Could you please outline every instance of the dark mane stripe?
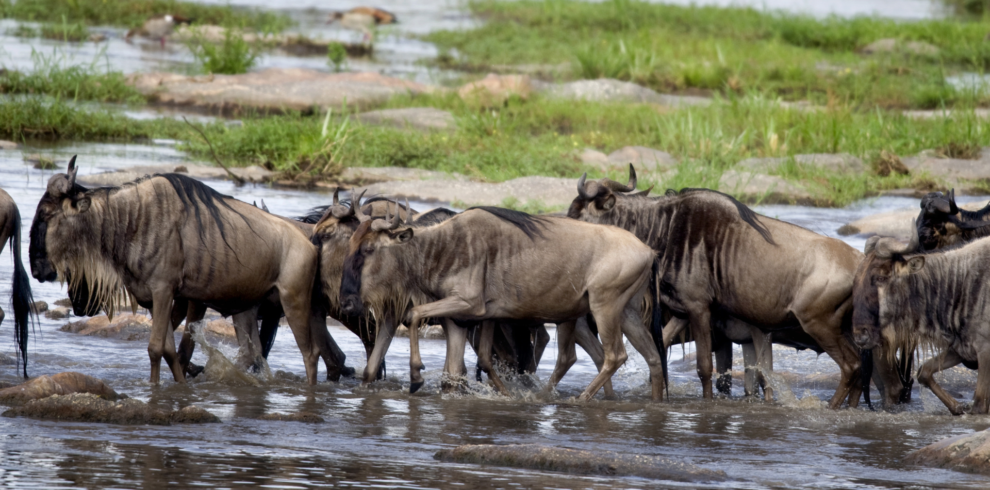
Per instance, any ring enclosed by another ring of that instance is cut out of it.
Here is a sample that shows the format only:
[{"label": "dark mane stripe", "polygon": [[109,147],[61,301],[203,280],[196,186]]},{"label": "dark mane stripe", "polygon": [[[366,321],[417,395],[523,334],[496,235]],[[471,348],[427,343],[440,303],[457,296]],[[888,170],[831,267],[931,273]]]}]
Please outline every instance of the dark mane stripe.
[{"label": "dark mane stripe", "polygon": [[204,230],[200,204],[204,207],[213,219],[225,244],[232,249],[228,243],[224,224],[218,204],[241,217],[250,228],[250,223],[245,216],[231,207],[225,200],[232,197],[220,193],[199,181],[185,175],[172,173],[152,175],[152,177],[164,177],[172,186],[182,202],[187,215],[192,211],[196,218],[201,239],[203,239]]},{"label": "dark mane stripe", "polygon": [[452,217],[457,215],[458,213],[452,210],[444,208],[436,208],[419,216],[414,222],[413,225],[423,227],[440,223],[449,219]]},{"label": "dark mane stripe", "polygon": [[769,230],[759,220],[759,215],[750,208],[730,195],[712,189],[690,188],[685,188],[680,191],[680,195],[697,192],[704,192],[718,194],[730,200],[736,207],[741,218],[762,236],[770,244],[776,245]]},{"label": "dark mane stripe", "polygon": [[544,238],[540,227],[545,225],[546,218],[535,216],[519,211],[503,208],[488,206],[478,206],[470,208],[466,211],[477,209],[485,211],[517,227],[531,239],[537,237]]}]

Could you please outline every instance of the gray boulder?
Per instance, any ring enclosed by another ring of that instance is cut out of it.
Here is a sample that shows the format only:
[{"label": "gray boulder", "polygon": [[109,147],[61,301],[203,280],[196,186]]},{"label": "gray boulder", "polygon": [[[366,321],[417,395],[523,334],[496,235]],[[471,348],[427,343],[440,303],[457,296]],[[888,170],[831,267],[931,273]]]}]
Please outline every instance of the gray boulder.
[{"label": "gray boulder", "polygon": [[116,402],[105,399],[90,393],[75,393],[67,395],[54,395],[44,398],[30,401],[20,406],[5,411],[2,415],[6,417],[26,417],[50,420],[122,424],[127,425],[171,425],[175,423],[204,423],[219,422],[218,418],[201,409],[187,407],[181,410],[169,411],[154,408],[141,401],[133,399],[126,399]]},{"label": "gray boulder", "polygon": [[88,393],[109,400],[116,400],[122,397],[101,380],[78,372],[63,372],[52,375],[44,375],[33,378],[21,384],[0,390],[0,403],[7,405],[23,404],[31,400],[46,398],[53,395],[66,395],[74,393]]},{"label": "gray boulder", "polygon": [[249,110],[272,113],[281,113],[287,110],[309,112],[315,107],[324,110],[331,108],[339,109],[346,102],[349,107],[368,108],[380,105],[394,95],[433,92],[435,88],[418,83],[369,72],[332,74],[303,68],[272,68],[261,71],[237,75],[188,76],[168,73],[135,73],[127,81],[141,93],[157,103],[213,112],[237,113]]},{"label": "gray boulder", "polygon": [[57,307],[52,309],[45,311],[45,317],[49,319],[61,319],[68,318],[71,314],[71,310],[66,307]]},{"label": "gray boulder", "polygon": [[580,100],[604,102],[628,102],[657,104],[672,107],[697,106],[703,106],[711,104],[711,99],[702,97],[660,94],[653,90],[633,83],[612,79],[598,79],[594,80],[582,80],[561,84],[533,84],[536,91],[553,98],[561,98],[571,100]]},{"label": "gray boulder", "polygon": [[0,150],[14,150],[19,148],[21,146],[17,143],[12,141],[0,140]]},{"label": "gray boulder", "polygon": [[549,208],[563,208],[570,204],[577,195],[576,186],[577,180],[572,178],[560,178],[537,176],[527,176],[499,183],[489,183],[464,181],[441,180],[380,182],[367,187],[369,194],[381,194],[401,198],[406,197],[417,200],[437,202],[456,202],[466,205],[483,205],[496,206],[503,205],[508,199],[523,205],[528,202],[532,204],[539,203]]},{"label": "gray boulder", "polygon": [[[816,167],[836,172],[850,172],[859,173],[866,170],[866,164],[860,159],[848,154],[802,154],[793,156],[794,161],[798,164],[808,166]],[[753,172],[770,172],[774,171],[787,161],[786,157],[778,158],[750,158],[737,163],[737,168]]]},{"label": "gray boulder", "polygon": [[951,437],[938,441],[908,454],[906,461],[911,464],[948,469],[971,473],[990,475],[990,429],[969,434]]},{"label": "gray boulder", "polygon": [[973,187],[973,182],[980,182],[984,183],[990,182],[990,159],[983,157],[973,160],[946,158],[940,158],[932,156],[920,156],[903,158],[902,161],[912,174],[926,173],[947,183],[951,186],[958,187],[960,191],[964,192]]},{"label": "gray boulder", "polygon": [[723,173],[718,186],[719,190],[734,196],[741,201],[748,202],[799,204],[814,204],[814,200],[809,192],[795,184],[789,182],[780,177],[745,171],[730,170]]},{"label": "gray boulder", "polygon": [[366,124],[394,126],[395,127],[413,129],[421,131],[450,130],[455,127],[454,116],[449,112],[434,108],[424,107],[422,108],[409,108],[378,110],[357,114],[355,119]]},{"label": "gray boulder", "polygon": [[447,462],[501,466],[578,474],[612,476],[627,476],[688,482],[723,481],[727,479],[725,473],[662,457],[638,454],[625,454],[608,451],[585,451],[530,444],[518,445],[465,445],[438,451],[433,458]]},{"label": "gray boulder", "polygon": [[666,152],[645,147],[639,146],[627,146],[615,151],[608,155],[607,160],[612,167],[621,168],[626,168],[630,163],[634,165],[637,170],[641,169],[650,172],[661,172],[673,169],[677,166],[678,161]]}]

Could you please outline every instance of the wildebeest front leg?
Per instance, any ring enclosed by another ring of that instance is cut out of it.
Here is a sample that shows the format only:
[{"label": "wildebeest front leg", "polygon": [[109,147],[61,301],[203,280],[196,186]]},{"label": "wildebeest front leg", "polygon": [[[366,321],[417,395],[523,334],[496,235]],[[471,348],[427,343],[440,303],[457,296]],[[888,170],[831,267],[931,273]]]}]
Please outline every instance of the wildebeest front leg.
[{"label": "wildebeest front leg", "polygon": [[934,374],[962,363],[963,359],[953,350],[947,349],[939,355],[938,355],[927,360],[921,367],[918,372],[917,379],[924,386],[928,387],[946,406],[952,415],[961,415],[964,411],[963,406],[943,389],[934,378]]},{"label": "wildebeest front leg", "polygon": [[424,368],[421,358],[420,353],[418,337],[419,329],[423,325],[423,321],[417,320],[408,325],[410,344],[410,393],[415,393],[423,386],[424,382],[421,372]]},{"label": "wildebeest front leg", "polygon": [[173,305],[172,291],[163,287],[161,291],[156,291],[153,295],[152,320],[152,330],[148,348],[151,367],[150,383],[158,385],[160,380],[160,365],[163,356],[171,369],[175,380],[180,383],[185,383],[185,377],[178,356],[174,350],[167,349],[167,341],[166,337],[171,329],[171,312]]},{"label": "wildebeest front leg", "polygon": [[[603,369],[604,357],[604,351],[601,343],[591,330],[586,317],[582,317],[577,320],[574,327],[574,340],[579,345],[589,354],[599,372]],[[605,397],[611,399],[615,398],[613,387],[610,378],[603,387]],[[562,377],[566,373],[560,373]]]},{"label": "wildebeest front leg", "polygon": [[385,315],[377,324],[376,340],[368,360],[364,375],[364,384],[372,383],[376,378],[381,366],[385,355],[395,334],[397,321],[389,315]]},{"label": "wildebeest front leg", "polygon": [[990,352],[982,349],[977,355],[978,364],[977,383],[974,395],[973,405],[970,411],[973,414],[987,414],[990,409]]},{"label": "wildebeest front leg", "polygon": [[712,382],[711,378],[713,369],[712,360],[712,337],[711,330],[710,313],[707,306],[705,307],[697,308],[689,314],[689,319],[692,336],[695,340],[696,350],[697,371],[702,384],[703,396],[706,399],[713,399]]},{"label": "wildebeest front leg", "polygon": [[467,338],[468,329],[460,326],[450,319],[446,318],[442,322],[445,333],[446,343],[446,358],[442,376],[441,387],[444,392],[451,391],[461,384],[467,375],[467,371],[464,362],[464,355]]},{"label": "wildebeest front leg", "polygon": [[411,380],[410,393],[414,392],[422,386],[423,382],[421,371],[423,367],[419,351],[418,332],[414,330],[414,326],[418,326],[425,318],[444,318],[448,317],[455,318],[466,315],[471,316],[481,316],[484,312],[484,304],[476,305],[460,297],[450,296],[434,302],[428,303],[414,307],[410,310],[406,324],[410,330],[410,376]]},{"label": "wildebeest front leg", "polygon": [[761,387],[763,388],[765,401],[773,401],[773,388],[768,378],[772,372],[773,368],[773,357],[772,344],[769,334],[765,334],[758,328],[752,325],[747,324],[749,329],[755,354],[758,371],[756,379]]},{"label": "wildebeest front leg", "polygon": [[655,342],[648,327],[644,324],[637,308],[628,305],[624,312],[622,327],[622,332],[637,351],[643,356],[649,367],[652,391],[652,400],[661,402],[665,385],[663,373],[663,363]]},{"label": "wildebeest front leg", "polygon": [[498,375],[493,365],[492,358],[492,349],[494,342],[494,336],[496,324],[494,321],[486,320],[481,323],[481,334],[480,345],[478,351],[478,363],[482,370],[486,373],[497,389],[501,394],[506,395],[510,394],[507,388]]},{"label": "wildebeest front leg", "polygon": [[576,362],[575,339],[575,321],[569,321],[558,324],[556,329],[558,346],[558,355],[554,369],[548,381],[545,389],[548,392],[552,391],[569,369]]},{"label": "wildebeest front leg", "polygon": [[259,350],[261,343],[257,322],[258,312],[259,306],[255,306],[243,312],[233,315],[232,321],[238,346],[238,355],[235,364],[238,369],[256,371],[261,368],[262,364],[260,360],[261,356]]},{"label": "wildebeest front leg", "polygon": [[175,329],[182,320],[181,314],[185,313],[185,318],[187,326],[180,342],[178,353],[179,361],[185,373],[190,377],[194,377],[203,372],[204,368],[193,364],[191,360],[195,347],[195,342],[192,336],[193,335],[192,324],[201,321],[205,317],[206,307],[204,304],[194,301],[183,301],[183,304],[187,304],[187,306],[181,306],[178,300],[173,308],[173,324]]}]

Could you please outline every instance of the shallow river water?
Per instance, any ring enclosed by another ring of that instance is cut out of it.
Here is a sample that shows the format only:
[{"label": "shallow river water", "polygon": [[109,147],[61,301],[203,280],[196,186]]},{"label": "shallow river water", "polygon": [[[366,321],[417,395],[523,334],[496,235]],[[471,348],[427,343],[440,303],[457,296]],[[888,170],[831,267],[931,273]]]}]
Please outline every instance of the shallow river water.
[{"label": "shallow river water", "polygon": [[[579,449],[658,455],[724,471],[731,480],[718,486],[736,488],[822,488],[931,487],[986,488],[990,478],[905,465],[905,453],[945,437],[990,427],[990,417],[951,417],[930,392],[915,389],[913,400],[901,413],[870,412],[864,409],[826,410],[822,403],[834,390],[838,369],[828,357],[781,348],[774,349],[778,400],[770,404],[744,398],[738,378],[731,397],[709,402],[701,401],[691,348],[673,347],[671,361],[672,389],[670,403],[650,404],[645,362],[633,352],[614,380],[620,400],[577,403],[571,401],[593,377],[595,368],[584,354],[552,397],[515,385],[515,397],[494,396],[486,386],[472,381],[467,394],[441,395],[437,377],[443,362],[443,340],[423,340],[427,386],[415,395],[408,394],[408,340],[397,338],[388,354],[389,380],[365,388],[351,378],[310,388],[303,382],[301,357],[288,330],[280,333],[269,360],[275,376],[256,385],[240,382],[215,369],[183,386],[167,380],[159,387],[149,386],[146,343],[80,336],[58,331],[67,320],[42,319],[30,345],[30,374],[34,376],[72,370],[103,378],[118,391],[160,407],[177,408],[194,403],[218,415],[224,423],[201,426],[137,427],[0,418],[0,486],[156,487],[232,487],[299,488],[331,485],[419,488],[587,488],[697,486],[633,478],[584,477],[525,470],[438,463],[431,458],[438,449],[466,443],[539,443]],[[186,162],[186,157],[164,141],[158,145],[78,145],[39,149],[62,160],[78,152],[82,174],[141,163]],[[788,206],[759,207],[762,212],[830,235],[846,221],[884,210],[918,206],[916,199],[880,198],[860,202],[844,209],[817,209]],[[36,170],[22,161],[22,151],[0,152],[0,185],[15,197],[23,217],[23,246],[26,254],[30,221],[51,171]],[[274,213],[297,215],[330,199],[328,195],[218,182],[209,183],[220,191],[249,202],[263,198]],[[331,332],[348,356],[348,365],[361,369],[365,360],[359,339],[341,327],[332,326]],[[327,420],[316,425],[255,420],[263,413],[311,411]],[[948,389],[970,399],[975,375],[959,368],[942,376]],[[6,307],[12,268],[9,246],[0,256],[0,297]],[[58,285],[33,283],[35,298],[52,303],[66,294]],[[547,379],[557,352],[553,339],[535,377]],[[11,326],[6,321],[0,329],[0,352],[14,355]],[[14,367],[0,365],[0,381],[18,381]],[[193,360],[204,365],[210,362],[201,348]],[[232,358],[236,347],[222,344],[220,350]],[[741,353],[737,351],[734,369],[741,370]]]}]

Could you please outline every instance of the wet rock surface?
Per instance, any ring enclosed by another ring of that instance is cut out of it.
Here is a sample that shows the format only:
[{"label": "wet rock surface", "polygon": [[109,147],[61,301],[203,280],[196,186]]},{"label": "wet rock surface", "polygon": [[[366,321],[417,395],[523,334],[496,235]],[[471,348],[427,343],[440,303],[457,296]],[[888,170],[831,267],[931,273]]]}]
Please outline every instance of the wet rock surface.
[{"label": "wet rock surface", "polygon": [[981,190],[986,188],[986,184],[990,181],[990,156],[985,150],[975,159],[941,158],[935,156],[922,154],[917,156],[903,158],[901,162],[914,174],[927,173],[931,176],[941,180],[963,193],[973,190]]},{"label": "wet rock surface", "polygon": [[426,201],[455,202],[471,205],[486,205],[495,206],[502,205],[506,199],[515,199],[519,203],[535,202],[548,207],[565,207],[571,203],[576,196],[576,179],[530,176],[515,179],[499,183],[488,183],[464,181],[437,180],[423,181],[398,181],[378,183],[368,186],[368,194],[381,194],[399,198],[405,197]]},{"label": "wet rock surface", "polygon": [[299,412],[288,414],[276,412],[263,415],[258,420],[275,421],[284,421],[308,423],[325,423],[324,419],[318,415],[311,412]]},{"label": "wet rock surface", "polygon": [[34,378],[21,384],[0,390],[0,404],[11,405],[23,404],[31,400],[41,399],[54,395],[66,395],[74,393],[88,393],[107,400],[115,400],[122,398],[114,390],[99,379],[77,372],[65,372],[52,375],[45,375]]},{"label": "wet rock surface", "polygon": [[107,423],[129,425],[165,425],[195,423],[211,423],[220,422],[217,417],[200,408],[188,407],[171,412],[152,407],[138,400],[130,399],[114,402],[89,393],[75,393],[67,395],[55,395],[32,401],[6,411],[2,415],[6,417],[24,417],[63,421]]},{"label": "wet rock surface", "polygon": [[55,307],[57,308],[49,309],[44,312],[46,318],[53,319],[61,319],[68,318],[71,314],[71,310],[66,307]]},{"label": "wet rock surface", "polygon": [[722,481],[727,478],[723,472],[710,470],[694,465],[656,456],[625,454],[603,451],[594,452],[528,444],[526,445],[465,445],[439,451],[434,456],[438,461],[488,465],[582,474],[617,476],[631,476],[687,482]]},{"label": "wet rock surface", "polygon": [[[847,172],[860,173],[866,170],[866,166],[862,160],[849,154],[800,154],[793,156],[794,162],[800,165],[820,168],[836,172]],[[735,168],[756,172],[773,172],[790,159],[791,158],[749,158],[738,163]]]},{"label": "wet rock surface", "polygon": [[355,119],[366,124],[391,126],[422,131],[446,130],[455,128],[454,116],[450,113],[439,109],[425,107],[427,108],[412,108],[390,109],[367,112],[355,115]]},{"label": "wet rock surface", "polygon": [[169,73],[137,73],[128,78],[130,84],[157,103],[186,107],[210,112],[233,113],[249,110],[272,113],[281,113],[287,110],[309,112],[315,107],[322,109],[341,107],[346,102],[349,107],[367,108],[380,105],[396,94],[432,92],[434,88],[418,83],[368,72],[330,74],[314,70],[298,68],[271,68],[262,71],[238,75],[187,76]]},{"label": "wet rock surface", "polygon": [[906,462],[923,466],[943,468],[972,473],[990,475],[990,429],[969,434],[951,437],[938,441],[908,454]]}]

